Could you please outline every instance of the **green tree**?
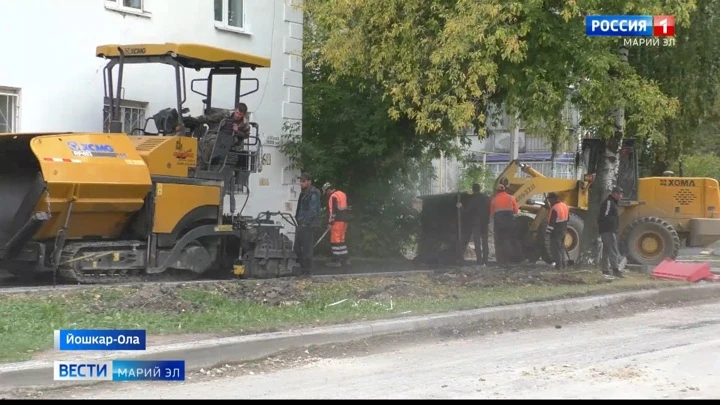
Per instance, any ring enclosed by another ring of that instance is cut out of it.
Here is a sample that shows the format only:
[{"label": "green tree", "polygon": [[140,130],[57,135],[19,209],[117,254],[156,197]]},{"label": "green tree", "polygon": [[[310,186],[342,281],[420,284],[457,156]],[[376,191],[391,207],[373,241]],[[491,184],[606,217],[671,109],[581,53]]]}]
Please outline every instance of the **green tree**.
[{"label": "green tree", "polygon": [[653,47],[638,47],[631,50],[629,62],[639,74],[655,81],[663,92],[679,100],[679,111],[677,115],[666,119],[662,128],[667,137],[667,142],[651,142],[644,157],[645,175],[658,175],[670,168],[685,154],[691,154],[709,147],[713,150],[719,152],[717,139],[719,119],[718,112],[718,97],[720,89],[720,45],[710,39],[720,37],[720,0],[696,0],[697,7],[690,16],[690,24],[676,30],[676,46],[659,48]]},{"label": "green tree", "polygon": [[482,164],[472,161],[468,155],[461,160],[462,170],[457,189],[462,192],[468,192],[472,190],[472,185],[476,183],[481,186],[481,191],[492,195],[495,177],[492,171],[482,165]]},{"label": "green tree", "polygon": [[710,154],[692,155],[685,157],[683,161],[683,175],[690,177],[708,177],[720,180],[720,157],[713,153]]},{"label": "green tree", "polygon": [[[369,78],[344,76],[333,82],[327,80],[333,69],[318,59],[316,50],[323,42],[322,33],[308,21],[304,33],[304,97],[302,129],[296,124],[288,123],[280,150],[290,158],[294,167],[311,172],[317,183],[317,187],[328,181],[347,193],[352,210],[352,221],[349,226],[347,239],[351,255],[398,256],[411,240],[417,229],[417,213],[412,206],[420,173],[425,172],[430,157],[437,155],[440,150],[453,150],[450,136],[416,136],[415,124],[407,118],[393,120],[388,116],[389,100],[383,98],[382,90]],[[326,251],[322,244],[317,247],[320,252]]]},{"label": "green tree", "polygon": [[383,94],[393,101],[388,111],[393,118],[404,114],[415,122],[418,132],[423,133],[445,129],[462,130],[474,122],[484,121],[487,102],[502,100],[510,113],[518,113],[536,132],[559,133],[566,128],[561,115],[568,97],[568,85],[575,85],[579,89],[572,97],[580,107],[586,124],[610,134],[614,133],[614,122],[607,114],[620,103],[628,103],[640,113],[633,115],[632,121],[641,135],[663,138],[657,125],[675,106],[655,85],[639,76],[629,67],[620,63],[616,49],[619,42],[614,38],[589,38],[585,37],[584,16],[591,14],[653,14],[661,11],[674,14],[678,23],[687,21],[693,2],[667,2],[656,0],[618,1],[581,1],[429,0],[421,2],[409,0],[349,0],[341,2],[321,0],[306,0],[304,6],[317,25],[329,31],[327,39],[319,48],[320,58],[334,68],[331,79],[344,76],[372,78],[381,85]]},{"label": "green tree", "polygon": [[[677,101],[663,93],[656,83],[643,77],[618,55],[618,38],[589,38],[585,36],[584,16],[596,14],[673,14],[679,28],[688,22],[695,1],[628,0],[521,0],[347,0],[343,1],[305,0],[306,10],[316,24],[327,32],[327,38],[318,48],[319,59],[334,68],[329,77],[332,81],[347,77],[372,79],[384,97],[391,101],[387,111],[395,119],[406,117],[413,121],[418,135],[438,132],[457,133],[472,125],[480,135],[484,132],[487,111],[490,104],[502,104],[508,113],[520,116],[529,132],[553,138],[567,131],[562,112],[568,99],[580,110],[583,126],[590,128],[599,136],[609,141],[593,190],[589,216],[594,218],[601,198],[608,192],[617,171],[617,154],[625,123],[635,136],[661,144],[665,142],[663,127],[665,120],[677,112]],[[589,240],[597,234],[593,221],[586,222],[585,248],[596,246]],[[616,122],[615,109],[624,112]]]}]

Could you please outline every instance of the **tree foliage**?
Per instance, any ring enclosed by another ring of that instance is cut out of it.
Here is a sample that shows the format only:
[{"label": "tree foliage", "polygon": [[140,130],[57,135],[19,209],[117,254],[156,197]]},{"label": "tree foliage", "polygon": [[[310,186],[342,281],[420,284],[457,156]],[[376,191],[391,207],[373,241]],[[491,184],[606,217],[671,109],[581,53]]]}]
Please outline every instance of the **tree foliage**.
[{"label": "tree foliage", "polygon": [[[694,0],[434,0],[303,0],[307,13],[328,35],[317,48],[318,60],[331,68],[328,79],[338,81],[349,78],[369,78],[383,99],[388,101],[387,113],[395,119],[406,117],[413,122],[416,134],[459,133],[472,125],[480,136],[484,133],[489,105],[501,105],[508,114],[521,117],[527,132],[543,136],[558,144],[569,133],[563,112],[569,100],[580,112],[582,126],[591,129],[594,134],[609,141],[598,181],[593,189],[589,216],[593,216],[602,195],[606,194],[617,170],[617,150],[625,127],[635,136],[658,145],[666,145],[665,124],[678,113],[678,99],[664,93],[658,84],[621,59],[618,50],[620,43],[617,38],[587,38],[583,18],[588,15],[615,14],[675,15],[677,29],[687,25],[695,5]],[[615,111],[623,111],[620,127],[616,126]]]},{"label": "tree foliage", "polygon": [[[417,136],[414,122],[406,118],[392,120],[387,113],[390,104],[388,100],[383,100],[381,88],[370,78],[344,76],[331,83],[328,78],[333,69],[318,59],[317,47],[324,42],[323,32],[308,22],[304,32],[304,98],[302,127],[288,122],[280,150],[289,157],[294,167],[312,173],[318,188],[325,182],[330,182],[348,195],[353,217],[349,227],[347,241],[352,255],[392,256],[398,255],[415,232],[417,223],[416,213],[412,205],[420,175],[429,163],[425,156],[438,154],[440,150],[452,150],[452,137]],[[317,247],[320,252],[330,249],[322,244]],[[302,139],[296,135],[302,129]]]},{"label": "tree foliage", "polygon": [[676,46],[664,48],[648,47],[635,48],[631,50],[629,62],[639,74],[658,83],[659,88],[666,94],[679,100],[679,110],[678,114],[665,120],[663,130],[667,138],[667,142],[652,142],[648,148],[645,161],[646,175],[660,175],[665,170],[672,167],[684,154],[692,154],[714,144],[718,133],[717,127],[720,122],[718,114],[718,96],[720,92],[720,44],[711,39],[720,37],[720,0],[696,0],[697,8],[692,12],[689,25],[676,30]]},{"label": "tree foliage", "polygon": [[684,176],[693,177],[707,177],[716,179],[720,181],[720,157],[713,153],[704,153],[706,154],[691,155],[685,158],[684,162],[683,173]]},{"label": "tree foliage", "polygon": [[[656,84],[641,77],[629,66],[620,63],[617,53],[618,40],[614,38],[589,38],[585,36],[584,16],[591,14],[675,14],[677,25],[688,21],[693,1],[547,0],[510,1],[504,0],[349,0],[341,1],[305,0],[305,7],[317,25],[329,31],[327,41],[319,48],[320,58],[334,68],[331,79],[343,77],[370,77],[380,84],[384,96],[391,100],[389,114],[395,118],[405,115],[415,122],[418,133],[461,130],[475,123],[481,133],[488,102],[502,102],[510,113],[519,113],[526,127],[539,134],[554,134],[567,129],[561,117],[568,95],[580,109],[585,123],[607,137],[614,132],[614,122],[609,112],[619,105],[627,105],[634,113],[627,120],[639,136],[662,140],[663,136],[659,124],[677,109],[676,102],[662,93]],[[568,89],[572,84],[576,91],[569,96]]]},{"label": "tree foliage", "polygon": [[467,158],[462,160],[461,159],[462,169],[457,188],[460,191],[468,192],[472,190],[472,185],[476,183],[480,185],[482,191],[488,194],[492,194],[495,180],[494,173],[477,162],[469,161],[471,160]]}]

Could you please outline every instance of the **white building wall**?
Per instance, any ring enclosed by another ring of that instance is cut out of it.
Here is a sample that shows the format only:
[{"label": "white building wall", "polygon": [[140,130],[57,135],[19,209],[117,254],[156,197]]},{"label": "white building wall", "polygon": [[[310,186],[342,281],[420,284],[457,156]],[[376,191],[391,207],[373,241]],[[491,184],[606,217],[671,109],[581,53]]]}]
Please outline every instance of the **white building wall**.
[{"label": "white building wall", "polygon": [[[253,121],[258,122],[265,153],[270,154],[270,164],[264,166],[262,173],[252,175],[250,181],[251,196],[243,214],[252,215],[265,210],[294,212],[297,191],[292,184],[295,175],[285,168],[288,161],[276,148],[285,120],[302,120],[302,13],[290,3],[296,0],[243,0],[244,28],[231,30],[214,21],[214,0],[130,0],[142,4],[142,12],[117,8],[124,0],[21,0],[0,0],[2,51],[0,55],[0,95],[18,94],[14,132],[75,131],[103,131],[103,69],[105,61],[95,56],[95,46],[106,44],[185,42],[215,46],[271,58],[272,68],[245,71],[244,76],[260,79],[259,90],[242,100],[248,105]],[[166,107],[175,107],[174,73],[170,66],[132,65],[125,68],[123,98],[147,103],[147,117]],[[213,87],[213,106],[231,109],[234,105],[231,78],[216,80]],[[186,71],[188,106],[193,116],[202,114],[201,96],[190,91],[190,80],[207,76],[207,72]],[[246,199],[238,196],[238,210]],[[243,92],[255,86],[251,82]]]}]

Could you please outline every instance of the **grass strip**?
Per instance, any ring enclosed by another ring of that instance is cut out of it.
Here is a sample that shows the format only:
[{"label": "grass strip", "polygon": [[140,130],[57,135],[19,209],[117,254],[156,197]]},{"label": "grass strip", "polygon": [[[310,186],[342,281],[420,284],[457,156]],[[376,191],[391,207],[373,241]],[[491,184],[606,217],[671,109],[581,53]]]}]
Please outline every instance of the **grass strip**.
[{"label": "grass strip", "polygon": [[38,353],[52,349],[54,329],[128,329],[133,328],[146,329],[149,335],[177,335],[191,333],[227,333],[244,334],[294,328],[423,314],[627,291],[677,286],[683,283],[656,280],[644,274],[631,274],[624,279],[609,282],[596,274],[579,272],[575,274],[545,273],[519,276],[455,275],[418,275],[398,277],[343,278],[319,280],[281,280],[173,286],[148,286],[129,288],[97,288],[66,292],[0,296],[0,362],[30,360]]}]

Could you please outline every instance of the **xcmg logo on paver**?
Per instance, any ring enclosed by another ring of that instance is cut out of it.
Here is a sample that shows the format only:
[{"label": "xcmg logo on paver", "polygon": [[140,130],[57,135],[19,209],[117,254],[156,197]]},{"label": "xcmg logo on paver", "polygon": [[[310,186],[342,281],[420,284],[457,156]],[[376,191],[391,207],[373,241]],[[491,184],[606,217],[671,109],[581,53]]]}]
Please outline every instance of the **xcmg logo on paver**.
[{"label": "xcmg logo on paver", "polygon": [[67,142],[70,149],[74,151],[104,152],[109,153],[115,153],[114,149],[111,145],[105,144],[80,143],[79,143],[71,141]]},{"label": "xcmg logo on paver", "polygon": [[124,157],[124,154],[117,154],[112,146],[107,144],[80,143],[72,141],[68,141],[67,144],[74,156],[95,157]]}]

